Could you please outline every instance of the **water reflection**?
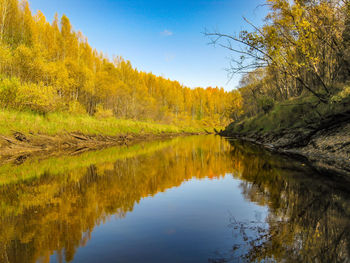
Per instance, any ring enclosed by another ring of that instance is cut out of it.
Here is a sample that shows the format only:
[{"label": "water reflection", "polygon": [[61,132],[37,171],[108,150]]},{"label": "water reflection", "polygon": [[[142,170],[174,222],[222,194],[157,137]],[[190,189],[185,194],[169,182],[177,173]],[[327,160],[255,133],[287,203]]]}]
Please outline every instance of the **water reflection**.
[{"label": "water reflection", "polygon": [[[20,166],[9,164],[0,168],[0,262],[65,262],[78,261],[77,251],[95,239],[92,235],[97,227],[107,226],[112,216],[125,224],[133,220],[139,220],[135,208],[143,199],[149,202],[157,201],[156,207],[149,205],[157,218],[139,223],[145,228],[150,228],[154,225],[174,220],[173,225],[187,229],[185,233],[171,228],[162,233],[167,237],[176,235],[179,241],[178,251],[192,251],[178,253],[175,262],[203,262],[203,257],[213,262],[245,261],[252,262],[268,261],[287,262],[348,262],[350,247],[349,238],[350,222],[349,183],[341,179],[334,180],[320,175],[302,163],[271,154],[252,145],[237,141],[228,141],[212,136],[197,136],[111,149],[79,156],[57,158],[43,161],[27,160]],[[181,211],[175,211],[170,219],[163,213],[161,201],[171,197],[175,205],[186,199],[187,207],[181,202]],[[185,239],[191,238],[195,241],[209,235],[210,231],[219,237],[206,240],[207,247],[187,249]],[[238,203],[242,210],[233,210],[227,215],[215,209],[224,203],[223,198],[227,198],[227,203]],[[183,210],[202,217],[190,226],[187,220],[179,218]],[[187,191],[182,183],[205,178],[205,184],[196,185]],[[223,195],[230,191],[242,194],[247,202]],[[140,229],[136,236],[125,230],[123,236],[138,239],[143,234]],[[219,234],[227,230],[233,235],[221,242]],[[255,214],[244,221],[241,213],[248,210]],[[238,182],[237,189],[230,186],[227,180]],[[169,193],[168,189],[181,186],[177,193]],[[258,212],[256,206],[267,208],[268,213]],[[154,256],[152,262],[161,262],[159,254]],[[193,234],[190,228],[195,225],[200,231]],[[168,247],[164,247],[162,252],[166,259]],[[206,187],[216,186],[205,195]],[[124,240],[117,244],[121,247],[129,241]],[[135,254],[141,251],[141,247],[135,247]],[[213,223],[223,217],[223,223]],[[165,196],[158,195],[165,192]]]},{"label": "water reflection", "polygon": [[[84,156],[74,157],[70,161],[65,158],[39,162],[27,162],[20,166],[7,166],[1,178],[8,177],[9,183],[0,187],[0,256],[1,262],[36,262],[39,258],[41,262],[49,262],[50,255],[56,251],[67,262],[73,260],[76,250],[88,241],[92,231],[96,225],[105,222],[111,214],[122,218],[144,197],[153,195],[172,187],[179,186],[183,181],[193,178],[215,178],[223,174],[230,169],[230,157],[227,153],[229,146],[221,141],[201,137],[195,139],[189,138],[177,139],[170,141],[137,145],[130,148],[110,149],[96,153],[88,153]],[[27,179],[23,181],[13,182],[16,178],[24,177],[25,172],[29,174]],[[84,160],[85,164],[81,167],[75,167],[80,160]],[[36,171],[42,171],[41,175],[32,176]],[[111,162],[102,162],[107,159]],[[116,160],[112,161],[114,155]]]},{"label": "water reflection", "polygon": [[[241,185],[245,198],[252,201],[269,207],[269,213],[266,219],[267,226],[260,222],[238,222],[231,217],[231,226],[243,236],[245,241],[235,245],[234,250],[242,246],[249,247],[248,252],[238,257],[243,260],[249,262],[260,262],[269,259],[274,262],[350,262],[350,206],[349,183],[347,178],[332,177],[324,176],[307,167],[302,163],[271,154],[256,146],[239,141],[231,141],[235,173],[242,181]],[[228,258],[218,258],[219,262],[238,259],[233,252]]]}]

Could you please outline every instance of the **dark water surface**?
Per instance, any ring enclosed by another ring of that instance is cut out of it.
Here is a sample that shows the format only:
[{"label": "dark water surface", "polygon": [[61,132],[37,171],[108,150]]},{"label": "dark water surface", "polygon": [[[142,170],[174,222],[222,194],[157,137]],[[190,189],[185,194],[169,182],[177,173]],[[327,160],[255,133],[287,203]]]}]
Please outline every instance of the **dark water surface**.
[{"label": "dark water surface", "polygon": [[43,160],[29,159],[20,164],[7,164],[0,167],[0,262],[22,263],[31,262],[187,262],[350,262],[350,184],[345,178],[323,176],[301,162],[274,155],[256,146],[237,141],[230,141],[214,136],[194,136],[166,141],[152,142],[126,147],[113,148],[81,155]]}]

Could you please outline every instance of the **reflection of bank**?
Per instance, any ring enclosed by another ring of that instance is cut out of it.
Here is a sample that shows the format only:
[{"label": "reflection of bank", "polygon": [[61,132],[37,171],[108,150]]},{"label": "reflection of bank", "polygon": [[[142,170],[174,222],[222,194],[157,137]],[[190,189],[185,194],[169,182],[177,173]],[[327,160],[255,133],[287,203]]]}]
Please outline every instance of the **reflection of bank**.
[{"label": "reflection of bank", "polygon": [[235,259],[246,256],[248,261],[274,258],[276,261],[335,262],[348,259],[349,229],[349,204],[348,183],[321,176],[299,162],[267,152],[257,146],[237,141],[230,142],[214,136],[197,136],[158,142],[145,143],[128,147],[118,147],[71,157],[64,157],[41,161],[29,159],[19,166],[11,165],[0,167],[1,180],[5,183],[0,188],[0,262],[35,262],[40,259],[45,262],[55,253],[67,261],[71,261],[76,255],[78,248],[88,244],[92,233],[98,224],[106,222],[111,217],[123,218],[135,209],[135,205],[142,199],[178,186],[191,179],[218,178],[229,173],[239,180],[243,195],[246,200],[269,208],[269,213],[266,221],[259,219],[247,222],[236,219],[236,223],[231,219],[229,227],[237,236],[241,235],[241,243],[233,243],[234,254],[231,249],[225,258],[216,258],[212,260]]},{"label": "reflection of bank", "polygon": [[195,136],[176,139],[108,149],[97,152],[89,152],[79,156],[55,158],[41,161],[29,159],[19,166],[11,165],[0,167],[0,172],[3,184],[0,188],[0,198],[1,202],[0,213],[0,262],[36,262],[40,259],[48,262],[51,255],[55,252],[67,261],[71,261],[79,247],[84,245],[90,237],[95,226],[112,216],[123,217],[134,209],[134,205],[144,197],[151,196],[170,188],[180,186],[183,182],[192,178],[216,178],[224,175],[232,169],[231,157],[229,153],[230,144],[218,137],[210,136]]},{"label": "reflection of bank", "polygon": [[[246,199],[269,207],[270,212],[266,222],[269,227],[265,227],[259,222],[240,222],[230,218],[231,226],[234,232],[241,235],[243,242],[234,245],[232,253],[225,258],[218,258],[213,261],[243,259],[249,262],[259,262],[263,260],[272,259],[277,262],[350,262],[350,195],[348,191],[350,185],[345,179],[332,177],[322,176],[301,163],[285,157],[272,154],[255,145],[245,142],[234,140],[230,141],[234,163],[235,175],[244,181],[241,186]],[[249,252],[245,254],[240,254],[242,247],[249,248]]]}]

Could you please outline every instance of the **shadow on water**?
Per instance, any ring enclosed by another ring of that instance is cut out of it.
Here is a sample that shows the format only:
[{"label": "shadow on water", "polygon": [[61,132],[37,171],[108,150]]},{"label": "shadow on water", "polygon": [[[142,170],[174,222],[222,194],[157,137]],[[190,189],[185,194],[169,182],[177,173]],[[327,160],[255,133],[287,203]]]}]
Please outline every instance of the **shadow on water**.
[{"label": "shadow on water", "polygon": [[350,262],[350,191],[348,178],[321,175],[305,164],[279,155],[275,155],[252,144],[236,140],[231,140],[234,169],[234,175],[242,180],[241,186],[244,197],[248,200],[269,207],[269,212],[265,221],[238,222],[232,215],[230,219],[230,226],[235,236],[240,236],[240,241],[233,246],[231,251],[224,256],[211,259],[211,262],[337,262]]},{"label": "shadow on water", "polygon": [[[241,221],[232,212],[226,222],[233,236],[229,248],[214,248],[208,252],[209,262],[349,262],[350,242],[350,205],[349,182],[342,178],[332,178],[320,175],[303,163],[269,153],[256,146],[238,141],[229,141],[213,136],[195,136],[164,141],[140,144],[130,147],[118,147],[71,157],[64,157],[46,160],[27,159],[21,164],[9,164],[0,168],[0,262],[50,262],[51,256],[56,254],[58,262],[73,262],[79,248],[87,245],[90,241],[95,228],[108,222],[112,216],[125,219],[144,198],[152,198],[158,193],[162,193],[174,187],[181,188],[184,182],[202,179],[220,180],[228,176],[239,181],[239,188],[246,201],[267,208],[268,213],[262,217],[257,216],[255,220]],[[214,256],[210,256],[215,249],[218,251]]]}]

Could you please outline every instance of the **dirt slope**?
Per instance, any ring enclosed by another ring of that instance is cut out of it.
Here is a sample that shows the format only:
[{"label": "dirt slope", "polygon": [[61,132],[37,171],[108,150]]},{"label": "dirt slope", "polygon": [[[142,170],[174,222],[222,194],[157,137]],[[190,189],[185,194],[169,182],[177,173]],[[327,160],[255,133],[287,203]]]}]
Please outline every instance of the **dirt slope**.
[{"label": "dirt slope", "polygon": [[294,129],[286,129],[275,132],[264,133],[260,132],[240,133],[233,133],[228,130],[220,132],[222,136],[239,138],[263,145],[273,151],[281,152],[281,153],[306,157],[315,167],[323,171],[334,172],[342,174],[350,175],[350,112],[346,112],[338,115],[330,116],[319,123],[314,123],[307,126]]},{"label": "dirt slope", "polygon": [[46,158],[50,156],[56,156],[64,154],[70,154],[72,155],[91,150],[95,150],[118,145],[129,145],[141,141],[169,138],[177,136],[195,135],[192,133],[182,133],[176,134],[172,133],[152,134],[130,135],[109,136],[97,135],[86,135],[78,133],[68,133],[54,136],[42,134],[23,134],[15,131],[11,136],[6,136],[0,135],[0,165],[4,163],[11,162],[20,163],[32,155],[38,155]]}]

